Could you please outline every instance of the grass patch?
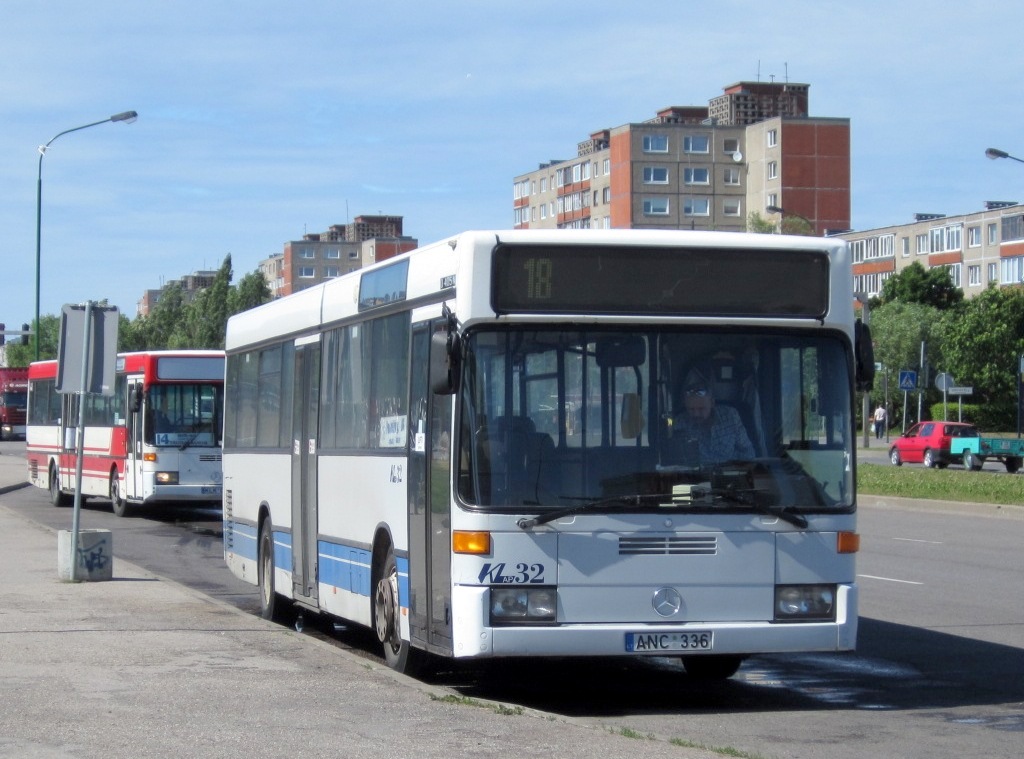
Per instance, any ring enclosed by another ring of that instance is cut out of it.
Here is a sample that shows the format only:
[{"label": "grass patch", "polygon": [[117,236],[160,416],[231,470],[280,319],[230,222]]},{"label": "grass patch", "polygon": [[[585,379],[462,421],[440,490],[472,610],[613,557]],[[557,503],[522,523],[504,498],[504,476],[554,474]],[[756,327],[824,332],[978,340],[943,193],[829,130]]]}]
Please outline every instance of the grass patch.
[{"label": "grass patch", "polygon": [[687,740],[677,738],[673,738],[668,742],[672,745],[687,748],[693,748],[718,754],[723,756],[734,757],[741,759],[761,759],[761,755],[757,754],[753,754],[729,747],[713,747]]},{"label": "grass patch", "polygon": [[438,696],[431,694],[430,696],[431,700],[444,703],[488,709],[499,715],[506,716],[521,716],[524,712],[523,708],[518,706],[510,706],[498,703],[486,703],[469,697],[453,695]]},{"label": "grass patch", "polygon": [[619,734],[624,737],[638,739],[653,740],[654,736],[649,734],[645,735],[637,731],[627,727],[624,727],[619,730]]},{"label": "grass patch", "polygon": [[867,463],[860,463],[857,468],[857,491],[861,494],[1008,505],[1024,505],[1024,475],[1004,475],[986,471],[974,472],[958,468],[938,469],[907,465],[900,467]]}]

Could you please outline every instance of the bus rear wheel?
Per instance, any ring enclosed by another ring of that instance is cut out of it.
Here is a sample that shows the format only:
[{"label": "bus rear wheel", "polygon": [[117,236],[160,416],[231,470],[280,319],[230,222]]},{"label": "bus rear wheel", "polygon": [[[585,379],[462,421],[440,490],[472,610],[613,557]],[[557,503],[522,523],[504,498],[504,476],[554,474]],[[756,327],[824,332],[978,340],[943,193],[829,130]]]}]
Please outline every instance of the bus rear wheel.
[{"label": "bus rear wheel", "polygon": [[271,521],[268,517],[262,523],[259,533],[257,568],[261,618],[279,622],[284,615],[285,600],[276,593],[275,578],[275,567],[273,534]]},{"label": "bus rear wheel", "polygon": [[382,645],[385,661],[390,668],[406,674],[413,674],[416,668],[416,657],[410,649],[409,642],[402,640],[400,628],[400,605],[397,564],[393,550],[390,546],[378,573],[373,598],[373,620],[377,639]]}]

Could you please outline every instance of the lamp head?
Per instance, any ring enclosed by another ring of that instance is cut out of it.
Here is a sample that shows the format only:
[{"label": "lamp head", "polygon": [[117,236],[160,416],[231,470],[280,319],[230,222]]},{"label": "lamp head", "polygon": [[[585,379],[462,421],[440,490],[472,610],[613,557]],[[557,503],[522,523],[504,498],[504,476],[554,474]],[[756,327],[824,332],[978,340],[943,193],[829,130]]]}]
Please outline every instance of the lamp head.
[{"label": "lamp head", "polygon": [[783,208],[779,206],[775,205],[768,205],[766,208],[766,212],[773,214],[783,214],[785,213]]},{"label": "lamp head", "polygon": [[110,122],[124,122],[128,124],[135,122],[137,119],[138,115],[136,111],[128,111],[116,114],[110,117]]},{"label": "lamp head", "polygon": [[994,148],[988,148],[985,152],[986,157],[993,160],[1001,158],[1006,158],[1010,155],[1004,151]]}]

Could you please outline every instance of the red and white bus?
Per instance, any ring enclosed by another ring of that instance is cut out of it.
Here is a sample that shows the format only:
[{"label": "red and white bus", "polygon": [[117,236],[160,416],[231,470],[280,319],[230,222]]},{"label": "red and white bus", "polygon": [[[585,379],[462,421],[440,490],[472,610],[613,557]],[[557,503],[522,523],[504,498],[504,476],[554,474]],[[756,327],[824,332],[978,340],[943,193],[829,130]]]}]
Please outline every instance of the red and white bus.
[{"label": "red and white bus", "polygon": [[[85,395],[82,495],[110,498],[115,515],[124,516],[129,505],[168,502],[220,502],[222,490],[221,457],[224,362],[223,351],[184,350],[125,353],[117,355],[115,388],[113,396]],[[75,488],[77,424],[79,417],[79,393],[57,393],[57,361],[34,362],[29,369],[28,421],[26,434],[29,483],[49,491],[54,506],[68,504]]]}]

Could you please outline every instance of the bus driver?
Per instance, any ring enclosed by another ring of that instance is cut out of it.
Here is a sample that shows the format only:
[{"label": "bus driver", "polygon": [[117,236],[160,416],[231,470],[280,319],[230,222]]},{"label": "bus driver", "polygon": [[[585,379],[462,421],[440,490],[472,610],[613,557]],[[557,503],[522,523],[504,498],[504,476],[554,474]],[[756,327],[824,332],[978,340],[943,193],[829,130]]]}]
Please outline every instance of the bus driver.
[{"label": "bus driver", "polygon": [[694,364],[687,373],[683,387],[683,400],[684,412],[673,419],[673,439],[678,441],[682,451],[681,460],[686,466],[713,465],[732,460],[748,460],[755,457],[755,451],[737,410],[731,406],[716,405],[714,394],[714,371],[710,361],[702,361]]}]

